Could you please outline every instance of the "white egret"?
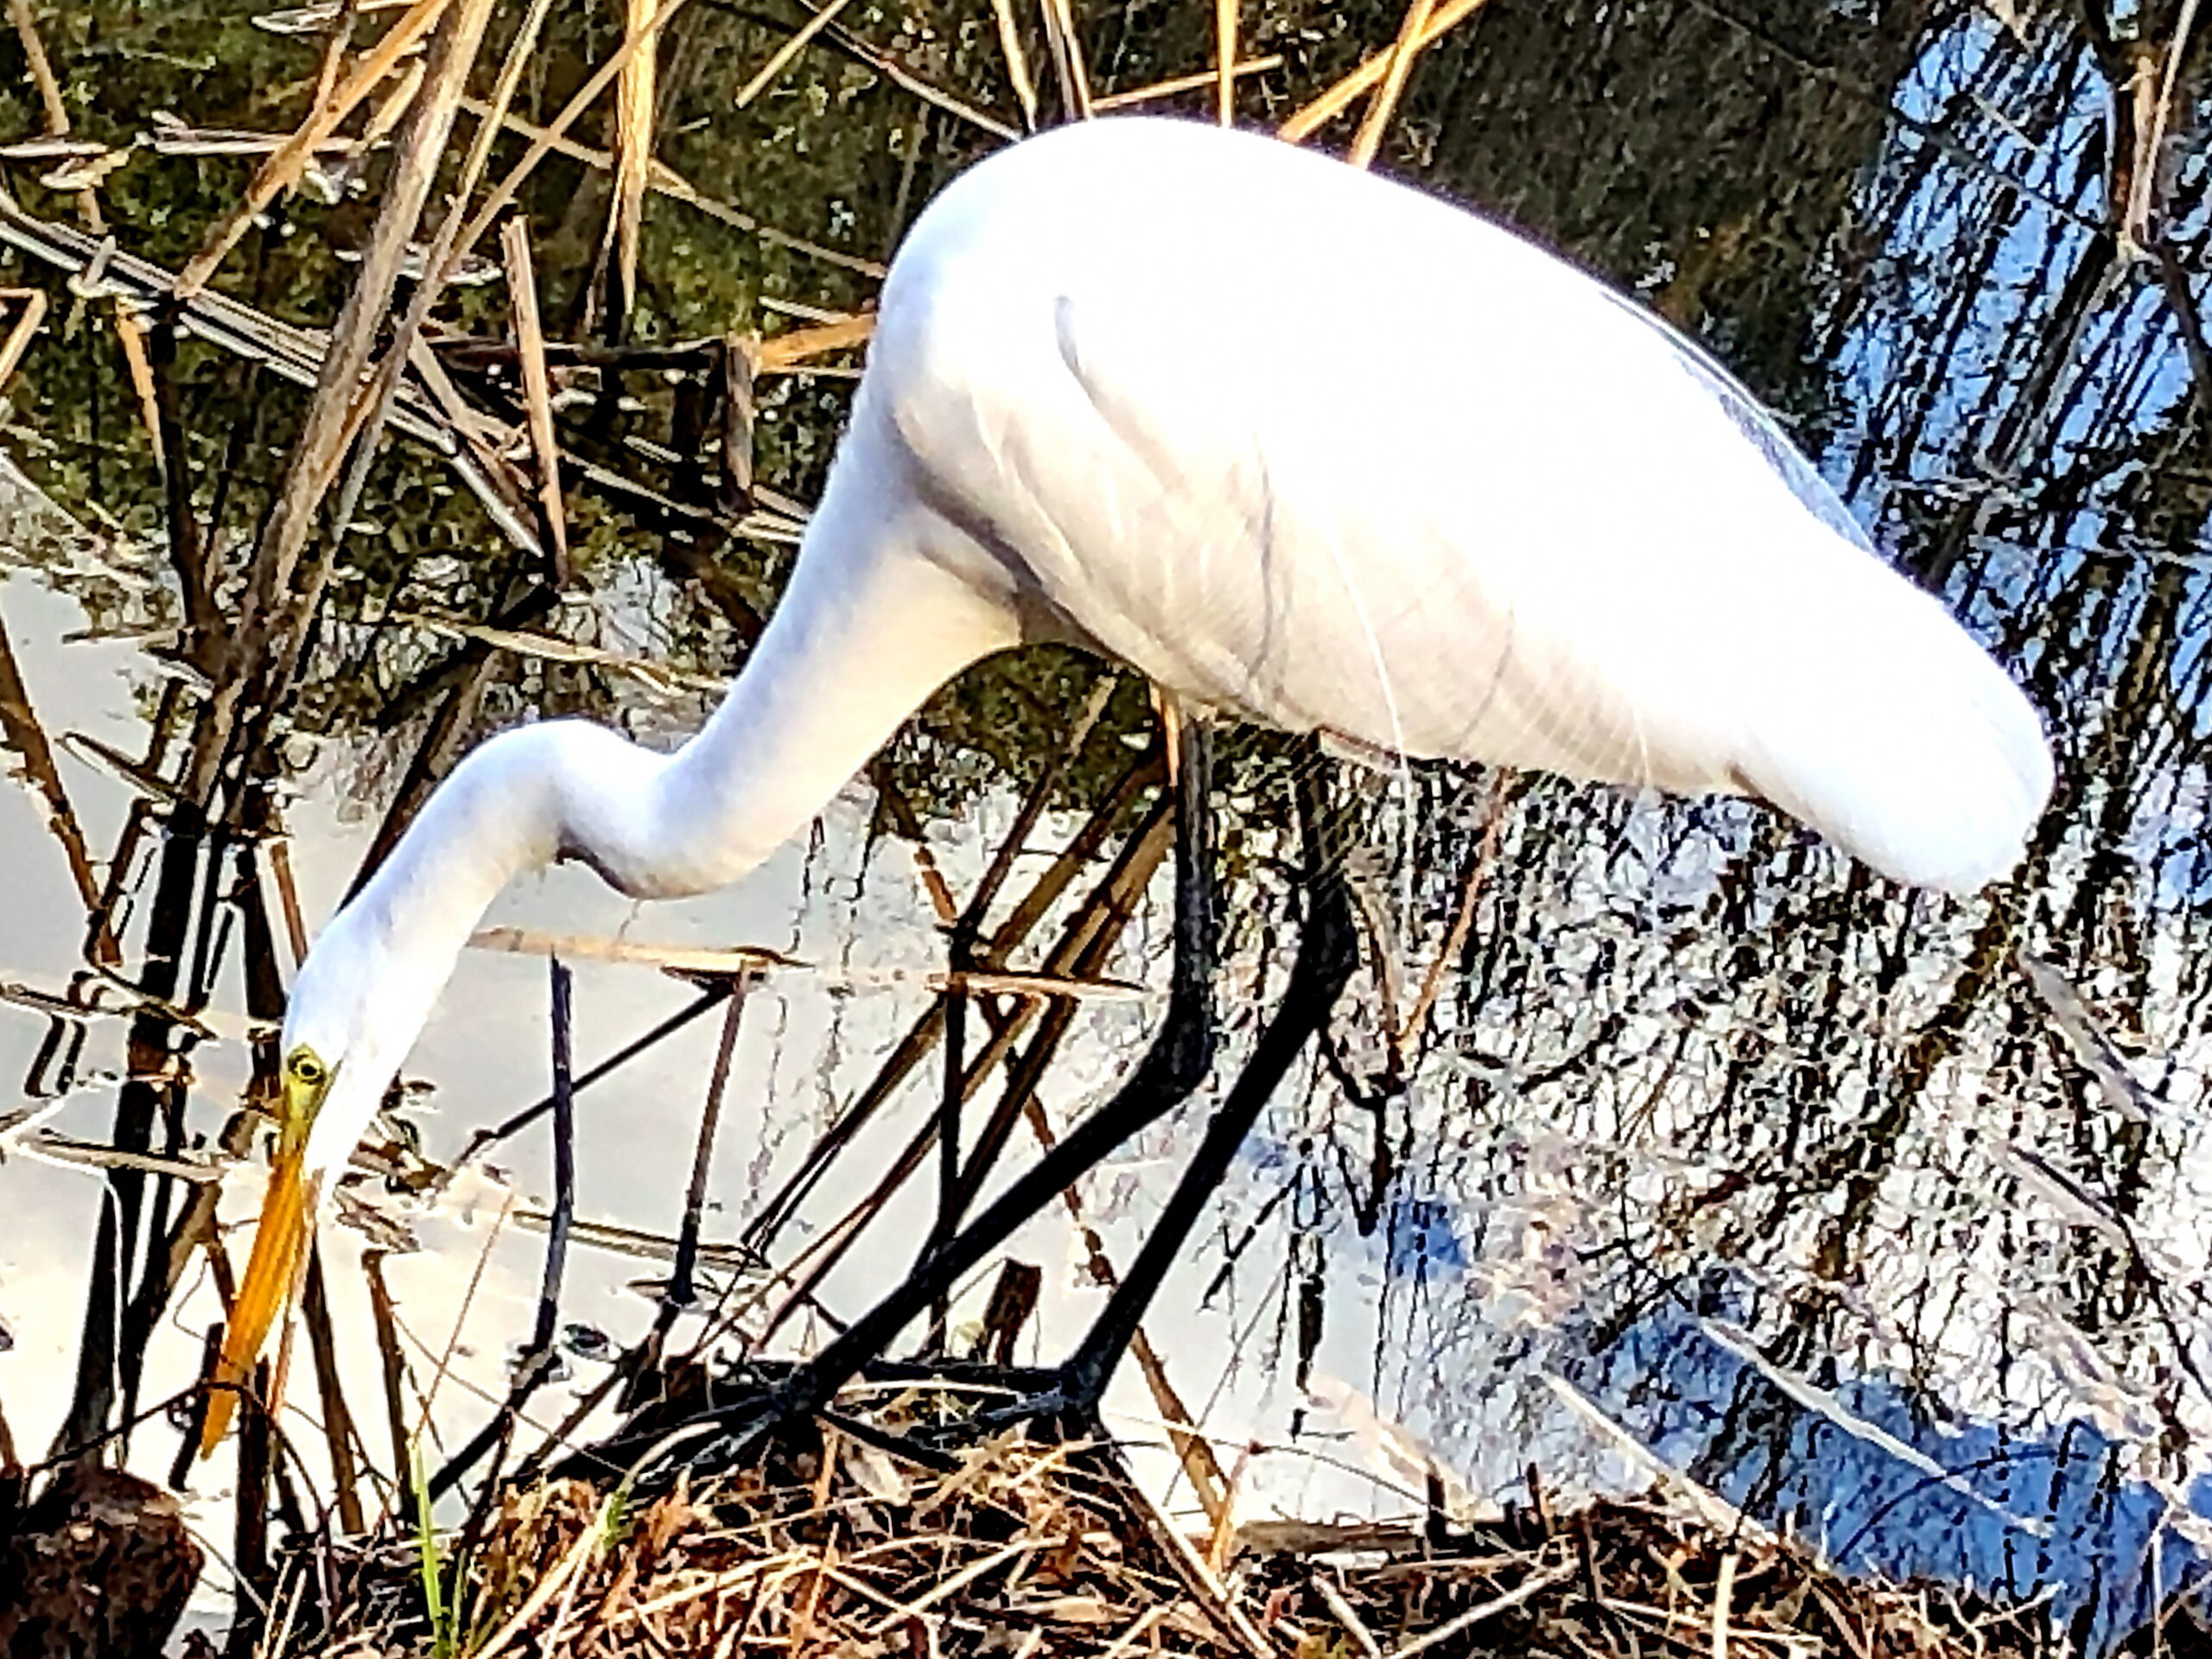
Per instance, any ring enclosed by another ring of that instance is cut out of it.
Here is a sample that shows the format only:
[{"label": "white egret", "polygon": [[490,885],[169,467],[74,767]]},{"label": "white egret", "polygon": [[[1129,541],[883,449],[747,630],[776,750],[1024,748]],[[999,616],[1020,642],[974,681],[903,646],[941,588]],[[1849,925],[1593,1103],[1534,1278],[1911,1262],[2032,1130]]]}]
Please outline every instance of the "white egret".
[{"label": "white egret", "polygon": [[[1582,779],[1763,797],[1901,882],[1968,890],[2009,870],[2048,797],[2052,768],[2037,717],[2014,684],[1935,601],[1883,564],[1833,494],[1768,416],[1698,348],[1598,282],[1471,212],[1268,139],[1167,120],[1120,119],[1063,129],[1001,151],[954,182],[919,219],[891,270],[849,429],[775,615],[718,711],[675,753],[652,753],[590,722],[548,721],[496,736],[455,768],[375,877],[329,923],[296,978],[282,1038],[283,1122],[271,1183],[221,1360],[221,1381],[239,1382],[289,1296],[322,1185],[365,1132],[486,906],[518,874],[572,856],[632,896],[692,894],[736,881],[805,824],[936,688],[982,658],[1033,640],[1071,641],[1134,666],[1187,707],[1400,753],[1543,768]],[[1012,1230],[1002,1203],[963,1236],[969,1262]],[[208,1445],[228,1417],[227,1389],[210,1404]],[[864,1326],[885,1341],[905,1317],[894,1308]]]}]

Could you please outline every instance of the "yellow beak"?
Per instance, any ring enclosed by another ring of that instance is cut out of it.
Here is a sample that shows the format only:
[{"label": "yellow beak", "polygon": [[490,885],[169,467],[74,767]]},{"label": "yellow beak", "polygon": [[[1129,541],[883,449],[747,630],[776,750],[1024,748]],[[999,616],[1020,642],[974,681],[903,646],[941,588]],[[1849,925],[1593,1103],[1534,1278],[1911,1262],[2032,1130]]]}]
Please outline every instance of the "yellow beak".
[{"label": "yellow beak", "polygon": [[215,1370],[200,1441],[200,1456],[209,1455],[227,1430],[234,1411],[238,1389],[246,1383],[268,1337],[291,1306],[303,1275],[312,1240],[312,1217],[317,1192],[303,1172],[304,1132],[288,1104],[286,1128],[275,1158],[247,1268],[231,1308],[222,1352]]}]

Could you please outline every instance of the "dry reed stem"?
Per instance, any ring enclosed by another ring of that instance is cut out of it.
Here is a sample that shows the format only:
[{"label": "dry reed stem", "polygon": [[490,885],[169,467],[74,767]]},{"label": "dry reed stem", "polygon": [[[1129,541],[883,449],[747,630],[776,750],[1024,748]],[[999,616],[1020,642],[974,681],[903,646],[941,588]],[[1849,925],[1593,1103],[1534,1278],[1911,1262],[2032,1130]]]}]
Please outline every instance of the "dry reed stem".
[{"label": "dry reed stem", "polygon": [[580,118],[639,53],[652,48],[668,22],[687,3],[687,0],[664,0],[642,27],[626,33],[623,44],[592,73],[537,138],[524,156],[497,185],[463,229],[448,258],[455,261],[474,249],[491,226],[512,203],[521,187]]},{"label": "dry reed stem", "polygon": [[[475,1651],[472,1659],[497,1659],[505,1648],[582,1570],[601,1537],[601,1527],[586,1524],[552,1570],[542,1575],[524,1603]],[[604,1501],[599,1512],[602,1522],[606,1511]]]},{"label": "dry reed stem", "polygon": [[[1361,65],[1293,114],[1277,128],[1277,136],[1287,142],[1299,143],[1351,105],[1357,99],[1387,78],[1398,53],[1395,45],[1367,58]],[[1447,0],[1435,6],[1421,32],[1418,46],[1425,49],[1458,23],[1480,9],[1486,0]]]},{"label": "dry reed stem", "polygon": [[478,125],[458,178],[452,200],[426,263],[425,289],[435,292],[442,284],[447,267],[451,264],[465,207],[482,176],[499,132],[503,129],[523,75],[531,62],[552,0],[531,0],[503,60],[490,100],[479,102],[461,89],[457,106],[478,118]]},{"label": "dry reed stem", "polygon": [[322,105],[336,86],[351,45],[352,28],[361,9],[360,0],[342,0],[340,10],[327,35],[317,73],[315,88],[309,101],[310,109]]},{"label": "dry reed stem", "polygon": [[1409,0],[1396,41],[1389,58],[1382,84],[1371,101],[1346,157],[1352,166],[1365,168],[1370,166],[1396,108],[1434,7],[1435,0]]},{"label": "dry reed stem", "polygon": [[47,131],[53,136],[65,136],[69,130],[66,103],[60,83],[46,53],[28,0],[8,0],[9,16],[25,54],[29,71],[47,121]]},{"label": "dry reed stem", "polygon": [[22,362],[47,315],[49,302],[45,289],[35,288],[0,288],[0,301],[13,302],[22,308],[0,347],[0,391],[4,391]]},{"label": "dry reed stem", "polygon": [[362,1274],[368,1291],[385,1400],[386,1423],[395,1471],[409,1468],[410,1442],[406,1421],[405,1393],[408,1372],[394,1302],[383,1273],[383,1251],[371,1249],[361,1255]]},{"label": "dry reed stem", "polygon": [[[9,16],[23,51],[41,108],[46,135],[65,138],[72,129],[64,92],[46,52],[28,0],[8,0]],[[118,338],[148,432],[157,466],[166,474],[168,463],[144,329],[119,301],[112,316]],[[88,186],[75,193],[78,211],[88,231],[102,236],[107,228],[97,190]],[[16,334],[11,335],[4,361],[0,363],[0,385],[3,385],[17,365],[29,341],[21,322]],[[45,314],[42,293],[35,308],[26,315],[30,327]]]},{"label": "dry reed stem", "polygon": [[733,101],[733,108],[741,111],[749,106],[782,73],[817,35],[828,27],[845,8],[850,0],[833,0],[814,13],[774,51],[766,63],[745,83]]},{"label": "dry reed stem", "polygon": [[793,330],[759,343],[756,373],[790,373],[799,365],[830,353],[863,345],[872,338],[877,319],[873,312],[864,312],[845,319],[808,328]]},{"label": "dry reed stem", "polygon": [[[535,539],[522,532],[518,520],[528,513],[518,491],[510,487],[509,470],[500,450],[500,438],[451,385],[433,354],[422,346],[423,329],[455,263],[454,248],[468,201],[482,175],[498,130],[496,121],[480,121],[423,264],[423,274],[374,374],[346,413],[345,442],[355,451],[354,465],[342,493],[340,518],[348,516],[407,366],[415,367],[426,391],[446,416],[448,427],[473,453],[485,481],[517,520],[512,523],[487,499],[494,521],[518,548],[532,548]],[[532,0],[503,60],[489,110],[505,112],[537,42],[550,0]],[[442,152],[454,112],[467,102],[467,64],[457,76],[444,73],[434,94],[437,105],[423,118]],[[552,560],[556,571],[565,569],[565,558]],[[479,40],[483,24],[474,22]]]},{"label": "dry reed stem", "polygon": [[2153,226],[2164,168],[2160,165],[2178,89],[2179,75],[2198,10],[2198,0],[2182,0],[2147,122],[2139,114],[2135,125],[2137,149],[2122,229],[2123,243],[2138,250],[2148,249],[2160,240]]},{"label": "dry reed stem", "polygon": [[1324,1572],[1315,1573],[1313,1582],[1316,1592],[1365,1659],[1382,1659],[1382,1649],[1370,1629],[1328,1573]]},{"label": "dry reed stem", "polygon": [[[1132,1334],[1128,1352],[1138,1366],[1167,1433],[1173,1449],[1212,1531],[1217,1532],[1230,1522],[1233,1511],[1231,1484],[1224,1475],[1211,1442],[1198,1428],[1196,1417],[1173,1383],[1164,1362],[1141,1326]],[[1102,1240],[1094,1243],[1096,1261],[1105,1267],[1109,1282],[1116,1278],[1104,1255]],[[1080,1214],[1076,1195],[1072,1192],[1064,1194],[1072,1213]]]},{"label": "dry reed stem", "polygon": [[308,1250],[302,1317],[308,1331],[318,1395],[322,1412],[325,1445],[329,1458],[340,1526],[351,1536],[362,1534],[365,1522],[359,1491],[359,1472],[353,1455],[353,1417],[343,1395],[330,1315],[327,1279],[318,1250]]},{"label": "dry reed stem", "polygon": [[[641,39],[616,78],[616,118],[610,144],[615,180],[607,232],[613,252],[614,337],[623,336],[637,298],[637,270],[644,204],[649,186],[656,108],[658,55],[657,39]],[[652,21],[656,0],[624,0],[626,39],[642,36]]]},{"label": "dry reed stem", "polygon": [[[783,247],[877,280],[887,273],[885,264],[779,231],[749,213],[702,193],[664,162],[655,159],[649,170],[649,188],[656,194],[683,202],[718,222],[775,246]],[[500,113],[497,126],[534,143],[544,142],[550,150],[601,172],[611,172],[614,162],[607,150],[597,149],[512,114]],[[491,108],[482,100],[464,97],[461,108],[481,120],[491,117]]]},{"label": "dry reed stem", "polygon": [[1020,39],[1020,29],[1012,9],[1012,0],[992,0],[1001,50],[1016,99],[1022,111],[1026,131],[1035,132],[1038,124],[1038,102],[1036,90]]},{"label": "dry reed stem", "polygon": [[1732,1549],[1723,1556],[1716,1585],[1712,1618],[1712,1659],[1728,1659],[1730,1629],[1729,1624],[1730,1605],[1741,1553]]},{"label": "dry reed stem", "polygon": [[1083,47],[1074,22],[1070,0],[1040,0],[1048,40],[1065,108],[1073,118],[1088,120],[1094,113]]},{"label": "dry reed stem", "polygon": [[1452,922],[1438,953],[1427,971],[1414,1001],[1392,1042],[1401,1069],[1408,1062],[1440,996],[1446,976],[1465,947],[1471,925],[1476,902],[1495,860],[1510,789],[1516,774],[1510,768],[1498,768],[1495,776],[1481,836],[1465,871]]},{"label": "dry reed stem", "polygon": [[1051,972],[964,971],[888,968],[874,969],[810,963],[764,948],[720,949],[664,945],[590,936],[553,935],[499,926],[477,931],[468,941],[470,948],[494,952],[643,965],[679,973],[716,976],[804,974],[836,988],[912,988],[942,994],[955,989],[971,995],[1011,995],[1090,1001],[1138,1001],[1154,995],[1147,987],[1130,982],[1094,977],[1067,977]]},{"label": "dry reed stem", "polygon": [[299,179],[308,159],[360,102],[374,91],[408,51],[421,41],[443,14],[450,0],[418,0],[399,18],[330,99],[312,110],[306,122],[267,159],[251,182],[245,199],[217,228],[176,278],[175,291],[181,300],[195,297],[262,211]]},{"label": "dry reed stem", "polygon": [[1216,39],[1217,124],[1224,128],[1234,125],[1234,101],[1238,22],[1237,0],[1216,0]]},{"label": "dry reed stem", "polygon": [[[1221,75],[1217,67],[1175,77],[1122,92],[1098,96],[1093,101],[1094,112],[1101,115],[1217,85]],[[1236,64],[1231,73],[1235,78],[1244,78],[1281,67],[1285,60],[1281,54],[1271,54]]]},{"label": "dry reed stem", "polygon": [[[363,383],[398,283],[407,249],[429,199],[458,99],[492,9],[492,0],[454,0],[436,77],[418,102],[381,201],[368,248],[330,337],[314,398],[295,445],[282,488],[264,528],[249,597],[248,624],[274,624],[273,648],[282,673],[288,673],[304,642],[306,620],[319,600],[329,559],[321,560],[303,582],[297,569],[315,527],[315,511],[335,482],[349,448],[385,404],[375,383]],[[448,0],[435,0],[442,15]]]},{"label": "dry reed stem", "polygon": [[714,695],[728,690],[728,682],[723,676],[669,666],[648,658],[634,657],[543,633],[467,622],[454,618],[410,610],[396,610],[389,614],[389,621],[407,624],[444,637],[472,640],[527,658],[587,666],[629,677],[665,696],[683,690]]},{"label": "dry reed stem", "polygon": [[1463,1613],[1418,1637],[1404,1642],[1390,1651],[1387,1659],[1410,1659],[1509,1611],[1523,1605],[1548,1589],[1577,1574],[1580,1564],[1571,1560],[1541,1573],[1532,1573],[1520,1586]]},{"label": "dry reed stem", "polygon": [[159,396],[148,348],[146,329],[126,303],[117,302],[112,320],[125,360],[126,370],[149,442],[157,470],[165,477],[171,461],[163,442]]},{"label": "dry reed stem", "polygon": [[569,543],[560,475],[560,449],[555,429],[550,387],[528,224],[518,215],[502,225],[501,245],[516,331],[529,435],[538,474],[538,501],[556,563],[556,585],[565,585]]},{"label": "dry reed stem", "polygon": [[[1176,1570],[1178,1575],[1218,1630],[1252,1659],[1279,1659],[1278,1649],[1263,1636],[1243,1607],[1230,1594],[1225,1585],[1173,1522],[1123,1466],[1117,1471],[1124,1500]],[[1106,1452],[1118,1462],[1118,1454],[1109,1446]]]},{"label": "dry reed stem", "polygon": [[353,155],[365,156],[397,129],[421,91],[427,67],[419,55],[409,60],[394,82],[390,92],[379,99],[365,124],[361,137],[348,148]]}]

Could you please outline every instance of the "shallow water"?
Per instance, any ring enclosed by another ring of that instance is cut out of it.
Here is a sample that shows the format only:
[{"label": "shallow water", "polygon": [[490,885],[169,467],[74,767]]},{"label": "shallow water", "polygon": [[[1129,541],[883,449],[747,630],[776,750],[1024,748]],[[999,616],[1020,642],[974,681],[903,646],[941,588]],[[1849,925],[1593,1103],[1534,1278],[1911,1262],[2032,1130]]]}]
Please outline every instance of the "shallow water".
[{"label": "shallow water", "polygon": [[[2101,43],[2076,16],[1495,1],[1423,60],[1384,164],[1461,200],[1496,208],[1688,326],[1778,408],[1888,556],[1936,588],[2021,676],[2052,725],[2061,787],[2018,880],[1969,904],[1909,898],[1738,804],[1673,806],[1544,783],[1513,797],[1464,959],[1443,982],[1433,1039],[1395,1071],[1385,1055],[1388,1002],[1404,1007],[1444,937],[1483,823],[1488,783],[1428,773],[1355,785],[1372,967],[1335,1027],[1332,1057],[1296,1074],[1149,1329],[1256,1513],[1398,1509],[1429,1446],[1478,1493],[1511,1497],[1532,1461],[1552,1489],[1643,1483],[1655,1458],[1860,1565],[2064,1586],[2104,1634],[2139,1609],[2159,1494],[2190,1482],[2211,1418],[2204,1079],[2206,427],[2176,296],[2202,289],[2204,161],[2188,58],[2161,165],[2169,271],[2105,230],[2113,105]],[[205,701],[160,633],[181,620],[162,538],[163,499],[104,302],[73,302],[54,271],[12,261],[10,279],[48,286],[55,317],[18,374],[6,439],[16,459],[80,523],[44,539],[18,531],[0,609],[34,719],[10,731],[0,792],[0,979],[60,995],[87,967],[86,899],[125,842],[134,792],[81,741],[137,758],[174,784]],[[917,204],[995,139],[849,54],[803,55],[777,93],[740,115],[725,107],[778,32],[702,4],[671,45],[662,153],[700,188],[848,256],[842,265],[657,201],[646,224],[648,338],[782,325],[866,298],[879,259]],[[874,970],[927,967],[944,948],[911,842],[873,830],[857,785],[799,845],[736,889],[680,906],[630,907],[576,869],[524,883],[493,922],[659,943],[766,945],[828,971],[779,973],[747,1000],[716,1165],[709,1238],[727,1241],[930,1000]],[[421,709],[375,730],[444,645],[398,613],[484,616],[507,556],[471,505],[418,450],[373,474],[326,597],[276,802],[308,926],[328,914],[423,734]],[[443,1351],[468,1300],[439,1432],[481,1421],[536,1305],[548,1149],[535,1132],[435,1205],[373,1199],[422,1246],[383,1263],[420,1356]],[[40,14],[81,130],[111,141],[153,129],[154,111],[273,130],[295,119],[314,43],[269,35],[241,8]],[[186,1069],[134,1097],[127,1020],[87,1018],[74,1084],[47,1128],[97,1144],[124,1133],[118,1109],[177,1110],[143,1144],[186,1151],[221,1128],[251,1071],[255,914],[275,918],[274,869],[227,861],[184,944],[182,999],[213,1033],[162,1063]],[[26,1459],[67,1437],[73,1402],[118,1403],[81,1380],[88,1264],[106,1181],[10,1147],[0,1236],[0,1405]],[[893,774],[924,819],[930,857],[967,893],[1088,689],[1088,671],[1059,657],[972,677],[902,743]],[[535,1098],[547,1073],[544,963],[472,952],[410,1065],[426,1152],[448,1159],[480,1125]],[[675,1230],[715,1041],[709,1017],[581,1103],[580,1214],[663,1236]],[[576,603],[532,624],[629,654],[719,672],[731,633],[655,565],[658,531],[579,491]],[[179,353],[196,502],[249,536],[297,421],[299,401],[190,344]],[[1296,925],[1272,855],[1281,849],[1279,763],[1241,755],[1225,785],[1233,902],[1225,1076]],[[174,268],[237,194],[244,164],[137,152],[102,188],[124,249]],[[282,318],[326,322],[363,214],[303,203],[248,240],[237,290]],[[1239,113],[1275,120],[1396,29],[1376,7],[1264,8],[1249,35],[1289,60],[1248,85]],[[662,741],[701,714],[622,677],[499,654],[469,728],[588,707]],[[844,21],[969,105],[1014,118],[988,8],[952,9],[931,29],[863,7]],[[1133,87],[1210,61],[1211,9],[1091,9],[1083,14],[1101,89]],[[830,375],[773,383],[762,399],[762,480],[804,502],[817,486],[849,383]],[[552,171],[527,200],[557,334],[571,331],[605,194],[582,170]],[[365,1332],[363,1233],[324,1231],[346,1391],[372,1459],[390,1465],[373,1345]],[[1156,1016],[1158,1002],[1100,1003],[1043,1090],[1059,1122],[1100,1096]],[[634,1034],[690,994],[639,967],[578,963],[579,1060]],[[1123,1261],[1160,1198],[1180,1132],[1150,1137],[1088,1185],[1085,1210]],[[192,1376],[215,1313],[203,1255],[155,1322],[138,1398],[153,1402]],[[634,1337],[659,1266],[580,1249],[563,1316]],[[1126,764],[1143,697],[1124,686],[1032,849],[1059,845]],[[158,982],[160,824],[123,860],[116,973]],[[1048,1357],[1089,1312],[1074,1230],[1041,1220],[1017,1243],[1046,1271]],[[43,1014],[0,1002],[0,1113],[48,1104]],[[925,1112],[933,1071],[777,1248],[834,1223]],[[911,1253],[921,1200],[905,1201],[822,1292],[849,1313]],[[548,49],[524,111],[542,119],[608,43],[572,20]],[[1354,333],[1415,351],[1423,307],[1480,302],[1409,281]],[[1111,972],[1162,983],[1156,884]],[[779,547],[739,540],[727,564],[755,594],[771,591]],[[160,1475],[177,1433],[149,1424],[131,1440],[134,1464]],[[2112,24],[2163,50],[2172,20],[2151,8]],[[1156,1413],[1132,1372],[1114,1402],[1134,1433]],[[213,1535],[228,1455],[193,1477]],[[223,1216],[250,1214],[251,1168],[225,1179]],[[17,180],[32,211],[64,219],[71,200]],[[2170,1533],[2158,1569],[2169,1586],[2193,1560]],[[23,102],[0,104],[8,134],[36,130]],[[308,1370],[295,1363],[292,1409],[312,1413]]]}]

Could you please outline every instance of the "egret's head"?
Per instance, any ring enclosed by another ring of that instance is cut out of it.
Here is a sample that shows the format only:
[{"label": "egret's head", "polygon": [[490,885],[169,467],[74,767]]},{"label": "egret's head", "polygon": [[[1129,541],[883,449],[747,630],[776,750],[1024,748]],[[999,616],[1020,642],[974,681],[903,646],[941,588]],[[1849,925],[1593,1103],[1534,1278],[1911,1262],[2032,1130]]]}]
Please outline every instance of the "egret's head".
[{"label": "egret's head", "polygon": [[[367,922],[364,906],[355,906],[334,918],[302,967],[290,992],[279,1047],[276,1147],[250,1259],[232,1303],[216,1381],[232,1385],[245,1382],[270,1332],[287,1314],[305,1271],[319,1198],[369,1128],[451,966],[401,961],[389,945],[390,933]],[[211,1396],[202,1438],[202,1452],[212,1449],[226,1429],[234,1403],[232,1389],[223,1386]]]}]

